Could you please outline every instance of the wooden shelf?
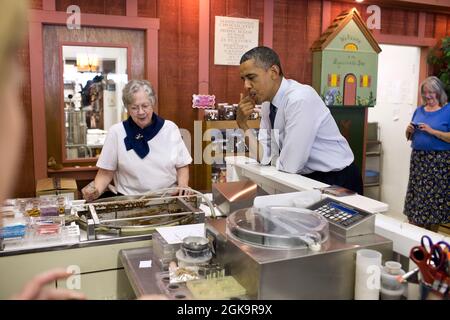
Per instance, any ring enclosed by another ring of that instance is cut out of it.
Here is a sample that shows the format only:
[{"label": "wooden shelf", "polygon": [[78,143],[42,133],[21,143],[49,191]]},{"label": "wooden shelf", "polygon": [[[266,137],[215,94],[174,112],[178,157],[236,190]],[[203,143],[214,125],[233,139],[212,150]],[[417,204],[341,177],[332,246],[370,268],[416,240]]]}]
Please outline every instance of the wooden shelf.
[{"label": "wooden shelf", "polygon": [[[236,120],[219,120],[217,121],[204,121],[205,127],[207,129],[213,129],[211,128],[218,129],[235,129],[239,128],[237,124]],[[259,128],[260,122],[259,118],[258,120],[251,120],[247,121],[248,126],[251,128]]]},{"label": "wooden shelf", "polygon": [[380,183],[376,182],[378,183],[367,183],[366,185],[366,183],[362,186],[365,187],[373,187],[380,186]]},{"label": "wooden shelf", "polygon": [[[214,129],[218,130],[235,129],[239,129],[236,120],[219,120],[217,121],[202,121],[202,132],[204,141],[202,143],[202,154],[205,149],[211,142],[211,136],[215,133],[207,130]],[[212,166],[207,164],[202,160],[202,164],[198,164],[194,166],[195,177],[194,182],[195,188],[209,192],[211,191],[211,187],[212,185],[211,180],[212,170]],[[260,126],[260,119],[255,120],[250,120],[247,122],[250,129],[258,129]],[[226,153],[224,150],[223,154],[224,156],[237,155],[245,155],[242,152],[238,153]]]},{"label": "wooden shelf", "polygon": [[49,177],[72,178],[76,180],[93,180],[95,177],[98,169],[95,165],[93,166],[75,166],[65,167],[59,170],[51,169],[46,169]]},{"label": "wooden shelf", "polygon": [[379,152],[373,151],[369,151],[371,152],[366,152],[366,156],[370,157],[379,156],[382,154]]}]

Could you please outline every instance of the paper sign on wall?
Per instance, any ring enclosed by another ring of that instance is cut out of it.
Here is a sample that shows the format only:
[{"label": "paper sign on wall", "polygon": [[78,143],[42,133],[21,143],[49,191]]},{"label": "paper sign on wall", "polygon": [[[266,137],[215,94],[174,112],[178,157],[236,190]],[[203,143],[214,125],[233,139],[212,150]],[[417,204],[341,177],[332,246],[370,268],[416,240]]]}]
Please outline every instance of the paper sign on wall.
[{"label": "paper sign on wall", "polygon": [[254,19],[215,16],[215,40],[214,63],[220,65],[239,65],[240,58],[244,53],[258,45],[259,19]]}]

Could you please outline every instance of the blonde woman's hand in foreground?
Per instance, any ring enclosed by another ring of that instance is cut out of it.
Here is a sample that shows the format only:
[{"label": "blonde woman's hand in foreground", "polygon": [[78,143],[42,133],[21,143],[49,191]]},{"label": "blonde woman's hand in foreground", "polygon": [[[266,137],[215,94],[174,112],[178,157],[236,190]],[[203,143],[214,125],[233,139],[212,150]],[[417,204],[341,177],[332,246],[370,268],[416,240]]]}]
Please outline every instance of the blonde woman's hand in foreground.
[{"label": "blonde woman's hand in foreground", "polygon": [[11,298],[15,300],[85,300],[86,298],[84,294],[77,291],[59,288],[61,289],[46,287],[48,285],[57,280],[65,279],[72,275],[72,273],[68,273],[65,269],[60,268],[56,269],[53,269],[38,275],[26,284],[21,293],[17,294]]}]

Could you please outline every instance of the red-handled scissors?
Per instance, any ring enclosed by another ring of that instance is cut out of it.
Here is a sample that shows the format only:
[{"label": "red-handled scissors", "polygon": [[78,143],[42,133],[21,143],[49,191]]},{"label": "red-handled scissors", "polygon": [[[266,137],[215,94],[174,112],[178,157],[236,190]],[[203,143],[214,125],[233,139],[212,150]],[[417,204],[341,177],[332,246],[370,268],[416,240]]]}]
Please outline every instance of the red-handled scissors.
[{"label": "red-handled scissors", "polygon": [[442,279],[447,277],[445,272],[446,256],[443,251],[441,246],[439,244],[435,244],[430,247],[430,250],[428,250],[423,246],[416,246],[411,249],[410,254],[410,258],[416,263],[419,268],[422,275],[426,283],[431,284],[437,279]]},{"label": "red-handled scissors", "polygon": [[[434,262],[435,266],[442,264],[444,264],[444,269],[445,267],[445,261],[441,261],[446,259],[446,253],[450,250],[450,246],[447,242],[443,241],[438,241],[437,243],[433,244],[433,242],[429,236],[425,235],[421,237],[421,245],[431,256],[432,261]],[[442,250],[433,250],[431,249],[435,246],[439,246]],[[443,250],[442,246],[444,246]]]}]

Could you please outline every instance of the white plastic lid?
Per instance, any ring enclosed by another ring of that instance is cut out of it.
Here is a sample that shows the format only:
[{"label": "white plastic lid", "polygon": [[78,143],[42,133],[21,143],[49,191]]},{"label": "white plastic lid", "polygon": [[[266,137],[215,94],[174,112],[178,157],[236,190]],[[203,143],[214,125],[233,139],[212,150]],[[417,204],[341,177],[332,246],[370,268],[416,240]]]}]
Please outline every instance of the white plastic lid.
[{"label": "white plastic lid", "polygon": [[262,209],[243,209],[233,212],[227,219],[227,230],[228,234],[242,241],[252,245],[274,248],[291,249],[305,248],[306,247],[315,248],[328,239],[329,234],[328,223],[325,218],[311,210],[307,209],[291,207],[269,207]]}]

